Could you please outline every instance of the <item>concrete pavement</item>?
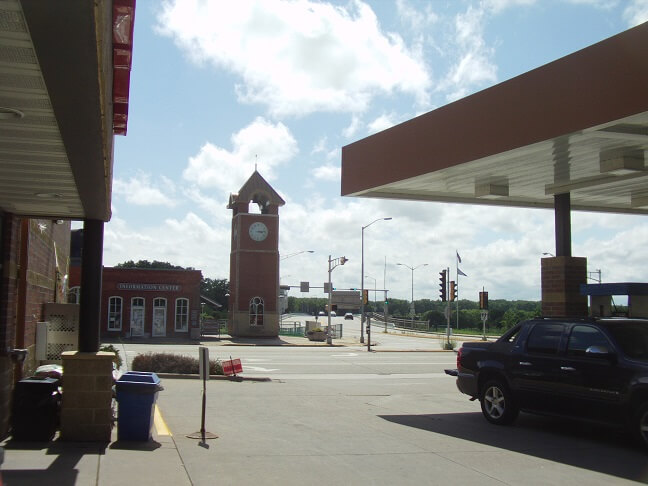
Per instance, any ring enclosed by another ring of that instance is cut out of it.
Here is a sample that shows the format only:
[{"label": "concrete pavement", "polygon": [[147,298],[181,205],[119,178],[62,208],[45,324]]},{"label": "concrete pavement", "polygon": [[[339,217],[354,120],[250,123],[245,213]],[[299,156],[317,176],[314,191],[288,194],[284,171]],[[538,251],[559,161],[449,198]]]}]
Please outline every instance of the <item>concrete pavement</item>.
[{"label": "concrete pavement", "polygon": [[[286,376],[272,380],[208,381],[207,392],[206,430],[219,436],[204,443],[186,436],[200,430],[201,382],[196,379],[161,378],[166,389],[159,394],[157,405],[161,414],[156,417],[151,443],[119,442],[114,431],[112,441],[106,444],[53,442],[45,443],[1,443],[6,450],[5,461],[0,468],[6,485],[207,485],[220,484],[229,485],[444,484],[581,484],[596,485],[648,483],[648,456],[618,433],[523,414],[513,427],[493,427],[482,418],[478,402],[470,402],[457,392],[453,380],[437,370],[423,375],[391,375],[378,365],[364,364],[366,376],[321,374]],[[363,354],[362,363],[380,359],[380,353]]]}]

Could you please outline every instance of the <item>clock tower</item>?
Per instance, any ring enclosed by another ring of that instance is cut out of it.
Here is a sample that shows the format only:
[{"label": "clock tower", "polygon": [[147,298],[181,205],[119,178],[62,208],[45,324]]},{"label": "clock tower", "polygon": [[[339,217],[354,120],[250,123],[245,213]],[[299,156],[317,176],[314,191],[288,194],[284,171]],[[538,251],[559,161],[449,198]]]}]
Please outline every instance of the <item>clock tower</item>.
[{"label": "clock tower", "polygon": [[[278,207],[285,205],[284,201],[256,170],[237,193],[230,195],[228,208],[232,210],[232,221],[230,267],[230,296],[228,300],[228,330],[230,335],[241,337],[276,337],[279,333],[279,259],[278,242],[279,220]],[[261,212],[250,212],[250,203],[256,204]]]}]

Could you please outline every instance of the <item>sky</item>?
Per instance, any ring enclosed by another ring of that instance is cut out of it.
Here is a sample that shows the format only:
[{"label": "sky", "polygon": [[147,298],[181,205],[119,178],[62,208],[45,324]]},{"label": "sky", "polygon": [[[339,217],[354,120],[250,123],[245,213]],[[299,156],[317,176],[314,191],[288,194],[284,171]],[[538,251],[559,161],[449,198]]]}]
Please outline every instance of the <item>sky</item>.
[{"label": "sky", "polygon": [[[555,253],[553,214],[551,210],[508,208],[340,197],[341,147],[540,66],[602,40],[648,20],[648,0],[400,0],[331,2],[262,0],[258,1],[138,0],[136,13],[127,136],[115,139],[112,220],[105,226],[104,265],[111,266],[129,260],[158,260],[199,269],[207,279],[229,278],[231,212],[226,205],[256,168],[287,203],[280,210],[280,283],[298,286],[302,280],[320,288],[328,278],[328,259],[344,256],[350,260],[332,271],[334,288],[361,287],[361,228],[382,217],[364,231],[365,288],[389,289],[390,298],[412,299],[438,299],[439,272],[449,266],[454,280],[458,253],[460,258],[459,298],[476,300],[483,287],[492,299],[540,299],[540,260],[544,253]],[[587,257],[589,272],[601,271],[603,281],[648,281],[648,217],[576,212],[572,214],[572,254]],[[289,295],[323,297],[322,288],[303,294],[296,287]]]}]

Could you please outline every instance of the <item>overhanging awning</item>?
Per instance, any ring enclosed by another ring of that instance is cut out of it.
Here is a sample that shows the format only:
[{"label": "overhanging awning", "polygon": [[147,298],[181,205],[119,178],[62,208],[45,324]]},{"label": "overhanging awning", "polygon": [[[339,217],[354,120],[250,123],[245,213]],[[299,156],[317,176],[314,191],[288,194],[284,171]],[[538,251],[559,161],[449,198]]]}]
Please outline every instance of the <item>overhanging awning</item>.
[{"label": "overhanging awning", "polygon": [[571,209],[648,214],[648,170],[645,163],[648,146],[648,22],[639,26],[534,70],[344,147],[342,151],[342,196],[350,196],[512,206],[553,208],[555,194],[571,193]]}]

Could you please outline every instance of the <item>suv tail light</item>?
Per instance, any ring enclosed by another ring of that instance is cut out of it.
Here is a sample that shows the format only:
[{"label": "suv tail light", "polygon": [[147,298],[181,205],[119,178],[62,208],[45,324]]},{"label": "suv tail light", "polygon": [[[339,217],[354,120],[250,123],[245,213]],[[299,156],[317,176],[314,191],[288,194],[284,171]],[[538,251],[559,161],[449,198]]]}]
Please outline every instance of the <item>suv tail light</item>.
[{"label": "suv tail light", "polygon": [[460,369],[461,365],[462,349],[461,347],[460,347],[457,353],[456,361],[457,369]]}]

